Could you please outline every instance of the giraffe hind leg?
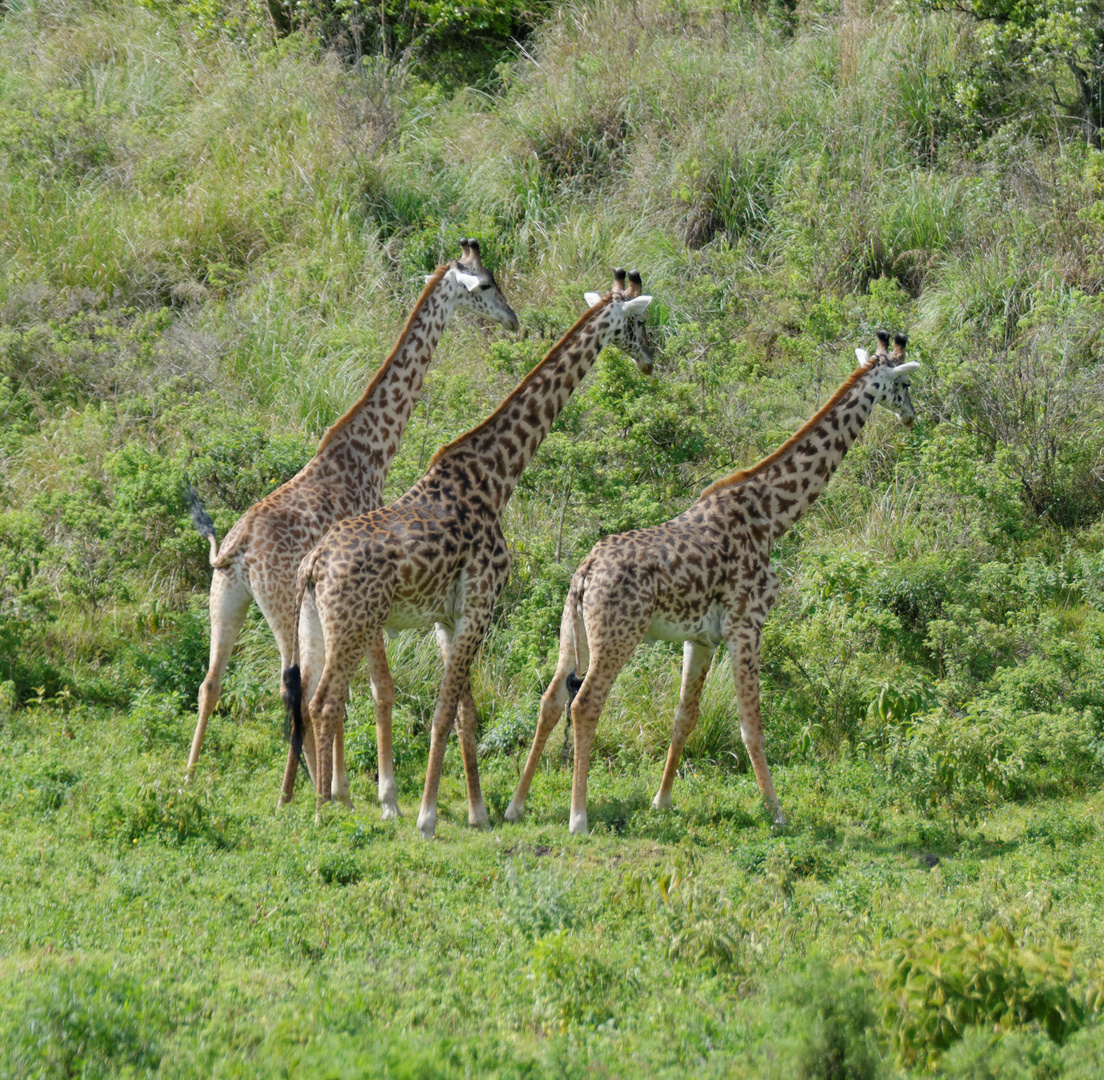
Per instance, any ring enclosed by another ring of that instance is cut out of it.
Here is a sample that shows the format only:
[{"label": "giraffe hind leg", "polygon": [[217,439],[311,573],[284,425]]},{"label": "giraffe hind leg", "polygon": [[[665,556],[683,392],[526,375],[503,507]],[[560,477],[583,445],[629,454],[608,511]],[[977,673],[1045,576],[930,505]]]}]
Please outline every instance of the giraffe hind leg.
[{"label": "giraffe hind leg", "polygon": [[209,599],[211,635],[208,671],[199,689],[197,722],[191,744],[186,774],[187,779],[192,779],[202,747],[209,719],[217,704],[221,691],[221,680],[228,664],[233,647],[244,623],[252,597],[239,569],[236,565],[231,570],[216,569],[213,575]]},{"label": "giraffe hind leg", "polygon": [[570,706],[582,685],[582,679],[577,676],[576,672],[572,671],[567,675],[566,682],[568,693],[565,718],[564,733],[564,739],[561,751],[561,761],[564,766],[571,764],[573,757],[571,710]]},{"label": "giraffe hind leg", "polygon": [[560,664],[541,698],[537,726],[525,766],[514,794],[504,816],[506,821],[515,822],[521,819],[529,790],[545,746],[560,717],[574,698],[582,684],[574,670],[564,671],[565,664],[574,664],[573,652],[566,657],[561,649]]}]

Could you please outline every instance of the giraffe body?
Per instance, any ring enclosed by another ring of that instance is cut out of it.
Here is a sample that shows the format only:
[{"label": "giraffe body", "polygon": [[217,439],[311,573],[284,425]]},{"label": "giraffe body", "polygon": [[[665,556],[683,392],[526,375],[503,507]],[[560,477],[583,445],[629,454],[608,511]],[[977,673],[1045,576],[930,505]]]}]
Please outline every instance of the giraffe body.
[{"label": "giraffe body", "polygon": [[[452,313],[460,307],[517,330],[517,319],[490,272],[483,267],[477,242],[464,240],[462,258],[441,266],[430,276],[391,354],[377,371],[361,398],[326,432],[315,455],[297,475],[245,512],[219,545],[213,526],[193,495],[193,521],[210,543],[213,578],[210,592],[211,644],[208,672],[200,688],[198,716],[186,773],[193,776],[208,722],[220,695],[221,679],[251,602],[256,602],[276,638],[283,668],[289,663],[295,632],[295,576],[302,558],[337,520],[381,504],[385,477],[418,396],[432,355]],[[302,642],[306,669],[320,669],[308,661],[322,642],[309,637]],[[295,769],[289,762],[280,801],[290,800]],[[313,745],[309,737],[304,748],[309,769],[313,768]],[[382,640],[372,650],[373,659],[383,651]]]},{"label": "giraffe body", "polygon": [[[324,666],[308,705],[318,755],[317,797],[320,804],[347,791],[341,741],[348,684],[370,642],[384,629],[435,625],[444,661],[444,673],[432,722],[430,757],[417,827],[424,838],[434,835],[437,797],[445,747],[454,714],[468,787],[469,824],[487,825],[476,763],[476,718],[469,682],[470,665],[490,623],[493,607],[510,570],[510,556],[501,527],[502,513],[516,483],[566,401],[606,344],[614,340],[628,350],[645,373],[651,371],[651,355],[642,323],[650,298],[639,294],[639,277],[617,272],[614,291],[604,298],[586,294],[592,306],[488,419],[438,452],[425,475],[402,497],[386,507],[338,523],[302,562],[297,583],[301,638],[320,636],[325,642]],[[293,649],[293,667],[284,677],[287,688],[312,684]],[[305,727],[299,702],[288,693],[288,711],[294,727]],[[380,754],[380,790],[395,790],[393,773],[385,777]],[[385,816],[398,810],[384,804]]]},{"label": "giraffe body", "polygon": [[537,731],[519,784],[504,817],[518,821],[545,744],[576,688],[571,708],[575,754],[569,829],[574,833],[587,832],[586,783],[595,727],[617,675],[642,639],[683,642],[683,676],[663,778],[652,807],[659,809],[671,806],[671,788],[684,745],[697,723],[701,690],[716,650],[725,647],[733,670],[742,737],[764,799],[777,824],[785,821],[765,757],[759,706],[760,641],[763,626],[780,587],[770,563],[771,546],[819,496],[878,402],[891,405],[907,425],[914,417],[906,374],[918,365],[904,362],[905,337],[899,335],[892,358],[887,354],[888,335],[880,334],[880,350],[872,359],[858,349],[860,366],[816,415],[794,436],[759,465],[713,484],[684,514],[659,525],[607,537],[598,542],[573,575],[562,617],[558,666],[541,701]]}]

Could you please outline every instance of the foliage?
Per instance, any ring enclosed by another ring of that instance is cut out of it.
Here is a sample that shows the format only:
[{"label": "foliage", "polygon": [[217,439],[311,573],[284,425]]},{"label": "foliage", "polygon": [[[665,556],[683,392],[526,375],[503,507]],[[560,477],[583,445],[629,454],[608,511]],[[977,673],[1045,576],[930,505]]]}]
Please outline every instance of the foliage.
[{"label": "foliage", "polygon": [[900,1059],[908,1064],[934,1064],[940,1055],[975,1025],[1003,1031],[1041,1027],[1052,1041],[1060,1044],[1098,1012],[1103,1001],[1099,970],[1091,967],[1085,975],[1075,972],[1073,947],[1054,936],[1039,944],[1014,934],[1005,926],[993,925],[977,933],[958,925],[921,930],[917,928],[880,945],[868,966],[881,983],[883,1016]]},{"label": "foliage", "polygon": [[[668,2],[439,6],[84,1],[6,6],[0,29],[0,546],[0,1073],[7,1075],[582,1075],[883,1077],[892,1043],[902,1075],[1096,1077],[1103,1030],[1089,997],[1101,928],[1099,789],[1104,770],[1104,552],[1100,389],[1104,163],[1090,126],[1098,11],[1067,6]],[[375,718],[363,666],[352,685],[345,750],[357,809],[315,816],[309,793],[272,815],[282,762],[276,645],[259,611],[248,616],[192,786],[181,780],[208,643],[209,545],[193,530],[180,489],[189,476],[220,534],[304,464],[322,433],[364,390],[433,268],[472,234],[522,317],[517,338],[463,316],[450,323],[388,478],[389,499],[418,479],[436,448],[494,409],[622,264],[643,272],[658,376],[648,381],[611,348],[565,407],[520,483],[503,522],[514,566],[472,676],[491,833],[467,833],[460,755],[445,754],[439,843],[420,845],[412,828],[442,664],[433,636],[407,630],[388,642],[402,819],[375,817]],[[673,518],[709,483],[768,455],[824,403],[880,327],[909,331],[917,421],[907,434],[881,413],[871,420],[819,501],[774,547],[781,592],[763,633],[762,708],[768,755],[789,825],[773,833],[742,751],[728,659],[717,655],[669,812],[651,811],[679,685],[677,649],[640,646],[614,686],[597,732],[589,795],[593,835],[565,843],[570,771],[549,760],[532,785],[525,823],[499,826],[553,661],[564,594],[574,568],[601,535]],[[817,956],[863,958],[831,968]]]},{"label": "foliage", "polygon": [[894,775],[900,779],[902,792],[907,792],[920,810],[944,808],[949,812],[956,829],[960,820],[976,821],[979,815],[992,801],[1010,793],[1024,764],[1000,716],[972,702],[964,713],[956,715],[942,708],[915,718],[911,723],[891,734],[888,754]]},{"label": "foliage", "polygon": [[[33,979],[15,1009],[8,1007],[9,1061],[19,1074],[52,1077],[80,1076],[89,1078],[110,1077],[127,1070],[148,1074],[155,1072],[164,1055],[166,1027],[173,1026],[171,998],[159,980],[137,977],[119,969],[108,960],[96,958],[68,968],[52,965]],[[18,1017],[18,1025],[10,1022]]]}]

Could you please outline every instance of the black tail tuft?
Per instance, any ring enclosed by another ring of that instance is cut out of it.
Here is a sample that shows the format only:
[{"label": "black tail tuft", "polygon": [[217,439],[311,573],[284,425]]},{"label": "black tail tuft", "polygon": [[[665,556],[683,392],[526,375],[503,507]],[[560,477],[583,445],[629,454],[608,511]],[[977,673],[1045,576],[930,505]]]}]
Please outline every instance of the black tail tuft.
[{"label": "black tail tuft", "polygon": [[572,729],[571,716],[571,710],[572,704],[583,682],[577,675],[574,670],[566,676],[565,681],[569,697],[565,706],[564,721],[564,741],[561,753],[562,761],[565,766],[571,763],[573,756],[573,742],[571,738]]},{"label": "black tail tuft", "polygon": [[189,506],[190,513],[194,526],[200,534],[207,538],[217,540],[215,528],[212,520],[206,512],[197,492],[190,482],[185,478],[183,494]]},{"label": "black tail tuft", "polygon": [[285,706],[284,738],[289,740],[297,757],[301,757],[304,731],[302,712],[302,689],[300,669],[297,664],[284,669],[282,696]]}]

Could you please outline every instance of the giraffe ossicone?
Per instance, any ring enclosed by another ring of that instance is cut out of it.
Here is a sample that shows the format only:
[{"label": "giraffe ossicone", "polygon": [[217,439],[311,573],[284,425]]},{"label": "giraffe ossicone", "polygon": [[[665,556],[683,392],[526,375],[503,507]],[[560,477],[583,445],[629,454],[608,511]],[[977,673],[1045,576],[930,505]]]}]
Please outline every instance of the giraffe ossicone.
[{"label": "giraffe ossicone", "polygon": [[[283,669],[289,662],[295,623],[293,604],[296,571],[302,558],[336,520],[381,504],[385,477],[422,386],[431,358],[454,310],[463,309],[517,331],[519,320],[482,260],[476,240],[461,240],[461,257],[441,265],[428,279],[392,350],[372,378],[362,396],[325,433],[314,456],[297,475],[244,512],[220,544],[214,526],[194,492],[190,492],[193,522],[208,540],[213,573],[210,595],[211,644],[208,670],[199,691],[198,714],[185,776],[193,777],[209,719],[220,697],[221,680],[251,602],[255,601],[275,635]],[[305,756],[311,770],[314,745],[308,740]],[[282,802],[291,797],[291,788],[285,783]],[[317,643],[307,642],[308,653]]]},{"label": "giraffe ossicone", "polygon": [[[651,372],[653,359],[643,320],[651,298],[640,294],[639,276],[617,271],[612,291],[593,304],[487,419],[438,451],[421,480],[389,506],[338,522],[301,562],[296,589],[299,641],[324,641],[323,667],[318,677],[299,670],[300,650],[293,642],[291,664],[285,674],[285,698],[293,732],[313,731],[317,754],[316,797],[319,805],[348,795],[343,753],[343,718],[350,680],[371,641],[381,640],[382,630],[435,626],[445,666],[431,726],[431,746],[417,828],[425,839],[435,834],[440,777],[446,742],[455,717],[468,790],[469,825],[487,826],[476,761],[476,715],[470,687],[470,666],[491,622],[493,607],[510,571],[510,556],[501,526],[502,513],[521,475],[566,402],[606,345],[614,342],[630,353],[641,371]],[[392,756],[390,701],[376,713],[380,802],[385,818],[398,814]],[[373,664],[373,681],[387,671],[384,657]],[[313,696],[304,691],[313,682]]]},{"label": "giraffe ossicone", "polygon": [[538,724],[525,767],[504,818],[519,820],[546,741],[566,707],[570,705],[575,748],[569,828],[572,833],[587,832],[587,775],[596,724],[615,679],[641,640],[666,640],[683,643],[683,675],[666,765],[652,808],[670,808],[672,785],[685,743],[697,723],[701,691],[716,649],[727,648],[736,688],[741,734],[763,798],[777,826],[785,821],[765,757],[759,699],[761,629],[779,591],[779,580],[770,565],[771,546],[819,496],[878,403],[889,406],[906,426],[914,420],[908,375],[918,364],[904,361],[907,338],[899,334],[889,355],[889,335],[882,330],[874,356],[857,349],[859,367],[799,431],[758,464],[712,484],[688,510],[664,524],[605,537],[597,543],[573,575],[562,614],[557,668],[540,702]]}]

